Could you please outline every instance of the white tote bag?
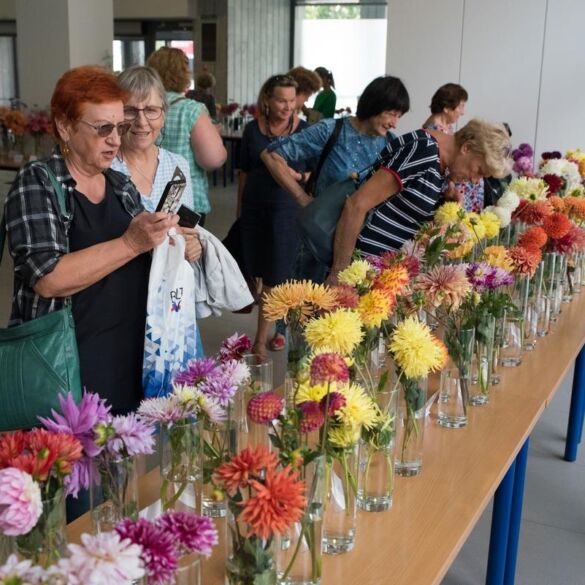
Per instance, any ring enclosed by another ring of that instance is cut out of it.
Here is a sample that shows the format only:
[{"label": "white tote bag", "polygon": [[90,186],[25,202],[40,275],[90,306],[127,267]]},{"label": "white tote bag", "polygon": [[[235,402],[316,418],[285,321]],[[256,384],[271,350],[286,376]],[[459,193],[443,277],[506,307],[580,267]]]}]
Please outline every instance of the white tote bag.
[{"label": "white tote bag", "polygon": [[171,245],[169,237],[154,250],[149,281],[143,371],[143,384],[146,397],[163,396],[171,391],[171,382],[176,371],[185,366],[189,360],[195,358],[196,352],[197,329],[195,311],[195,286],[193,269],[185,259],[185,242],[183,236],[175,235],[173,239],[175,245]]}]

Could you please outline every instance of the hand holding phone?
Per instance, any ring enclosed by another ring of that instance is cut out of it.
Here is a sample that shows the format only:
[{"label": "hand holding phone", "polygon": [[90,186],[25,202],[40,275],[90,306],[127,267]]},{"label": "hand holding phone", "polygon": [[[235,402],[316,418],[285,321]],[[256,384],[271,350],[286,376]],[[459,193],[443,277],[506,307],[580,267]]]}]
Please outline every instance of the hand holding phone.
[{"label": "hand holding phone", "polygon": [[177,211],[177,213],[179,216],[179,221],[178,223],[180,227],[195,228],[198,224],[201,219],[201,215],[182,204]]}]

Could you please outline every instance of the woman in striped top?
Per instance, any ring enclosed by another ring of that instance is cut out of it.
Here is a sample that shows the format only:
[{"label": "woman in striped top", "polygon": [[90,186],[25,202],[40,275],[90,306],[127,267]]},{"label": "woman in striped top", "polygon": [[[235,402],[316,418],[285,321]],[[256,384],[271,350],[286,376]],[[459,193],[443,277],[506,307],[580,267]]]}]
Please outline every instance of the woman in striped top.
[{"label": "woman in striped top", "polygon": [[509,160],[510,142],[505,127],[474,119],[453,135],[448,135],[438,131],[417,130],[394,139],[384,148],[368,180],[347,200],[336,230],[333,264],[329,281],[335,281],[337,273],[349,264],[354,248],[359,248],[363,253],[378,256],[387,251],[400,249],[402,245],[413,237],[423,223],[432,219],[440,198],[447,170],[451,180],[476,180],[484,176],[502,177],[508,175],[510,166]]}]

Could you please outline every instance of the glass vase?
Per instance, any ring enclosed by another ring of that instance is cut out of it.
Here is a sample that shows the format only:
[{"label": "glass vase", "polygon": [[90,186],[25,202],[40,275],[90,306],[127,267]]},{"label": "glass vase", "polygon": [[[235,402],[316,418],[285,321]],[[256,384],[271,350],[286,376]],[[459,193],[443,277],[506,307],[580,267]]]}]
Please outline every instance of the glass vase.
[{"label": "glass vase", "polygon": [[175,573],[174,578],[171,582],[172,585],[201,585],[201,558],[199,554],[195,553],[191,553],[180,558],[178,563],[178,567]]},{"label": "glass vase", "polygon": [[537,337],[542,337],[547,336],[550,328],[550,297],[547,291],[547,285],[545,277],[545,269],[546,259],[539,264],[533,279],[534,283],[534,307],[536,323],[536,331]]},{"label": "glass vase", "polygon": [[451,367],[448,367],[441,372],[440,389],[438,404],[438,421],[440,426],[448,428],[462,428],[467,426],[468,421],[467,402],[464,398],[464,392],[465,385],[470,383],[461,374],[460,369],[451,364]]},{"label": "glass vase", "polygon": [[499,385],[501,380],[500,369],[500,357],[503,335],[503,326],[504,320],[502,316],[495,319],[494,340],[492,351],[490,381],[492,386]]},{"label": "glass vase", "polygon": [[226,585],[276,585],[277,581],[275,545],[275,538],[264,540],[255,535],[251,534],[248,525],[234,516],[231,510],[227,513],[226,580]]},{"label": "glass vase", "polygon": [[277,565],[278,582],[282,585],[319,585],[322,573],[322,531],[324,511],[325,483],[325,456],[319,456],[301,469],[302,478],[305,483],[305,496],[307,500],[307,507],[302,519],[281,535],[276,537]]},{"label": "glass vase", "polygon": [[135,457],[125,457],[118,459],[106,457],[99,457],[96,462],[99,480],[99,484],[90,486],[90,500],[92,521],[95,532],[108,532],[114,529],[115,525],[125,518],[138,519],[138,477]]},{"label": "glass vase", "polygon": [[378,406],[383,416],[382,422],[371,430],[362,429],[362,436],[359,449],[358,505],[360,509],[370,512],[382,511],[390,508],[392,504],[394,485],[394,458],[397,400],[398,390],[395,388],[377,393],[376,397]]},{"label": "glass vase", "polygon": [[524,329],[523,318],[514,312],[506,313],[503,324],[503,331],[500,358],[501,365],[505,367],[518,367],[522,362],[522,351],[524,343]]},{"label": "glass vase", "polygon": [[476,382],[469,387],[469,404],[473,406],[481,406],[489,403],[489,392],[491,385],[491,378],[492,368],[491,361],[493,358],[493,348],[494,344],[496,319],[491,315],[486,315],[476,327],[475,336],[475,341],[474,362],[477,375]]},{"label": "glass vase", "polygon": [[22,557],[45,568],[55,563],[65,554],[66,544],[66,523],[65,498],[63,490],[59,490],[54,497],[42,501],[42,513],[35,527],[28,534],[15,537],[17,553]]},{"label": "glass vase", "polygon": [[255,423],[247,416],[247,405],[250,399],[257,394],[273,389],[273,363],[271,359],[260,359],[255,355],[250,354],[243,357],[250,371],[250,378],[238,392],[241,399],[237,401],[236,412],[236,425],[238,429],[238,449],[250,448],[254,449],[262,445],[269,451],[273,448],[268,433],[269,428],[267,425]]},{"label": "glass vase", "polygon": [[323,523],[322,550],[326,554],[340,554],[348,552],[354,548],[355,540],[357,513],[358,444],[340,451],[339,455],[328,459],[326,466],[326,499]]},{"label": "glass vase", "polygon": [[418,475],[422,469],[425,413],[425,406],[427,391],[427,378],[411,379],[402,377],[400,381],[400,387],[398,399],[396,438],[395,470],[398,475],[407,477]]},{"label": "glass vase", "polygon": [[201,503],[201,509],[203,514],[210,517],[226,517],[226,498],[222,489],[214,485],[212,478],[213,473],[218,466],[227,461],[237,452],[237,431],[233,419],[229,415],[227,421],[220,423],[211,423],[207,421],[202,425],[201,436],[202,453],[201,458],[203,471]]},{"label": "glass vase", "polygon": [[187,422],[161,426],[161,459],[160,463],[161,479],[161,489],[160,494],[163,511],[172,509],[190,511],[197,511],[196,482],[202,477],[200,434],[200,427],[196,421],[192,420]]}]

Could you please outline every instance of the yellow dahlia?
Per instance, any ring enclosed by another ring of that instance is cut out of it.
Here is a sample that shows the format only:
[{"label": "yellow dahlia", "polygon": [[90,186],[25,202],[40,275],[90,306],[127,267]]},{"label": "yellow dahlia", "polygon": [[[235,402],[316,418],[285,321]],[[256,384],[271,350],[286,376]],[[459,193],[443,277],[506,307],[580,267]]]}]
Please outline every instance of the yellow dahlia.
[{"label": "yellow dahlia", "polygon": [[348,267],[338,273],[338,283],[345,284],[352,286],[361,286],[368,283],[368,274],[372,269],[371,264],[365,260],[354,260]]},{"label": "yellow dahlia", "polygon": [[400,323],[396,328],[392,336],[389,348],[398,366],[408,378],[417,378],[426,377],[430,372],[440,370],[445,365],[445,353],[444,348],[432,334],[429,327],[425,324],[420,322],[416,317],[409,317]]},{"label": "yellow dahlia", "polygon": [[362,322],[357,311],[346,309],[341,309],[334,312],[323,315],[308,322],[304,331],[306,340],[313,350],[326,346],[335,352],[343,355],[347,355],[351,354],[364,335],[362,329]]},{"label": "yellow dahlia", "polygon": [[434,222],[438,225],[451,225],[457,223],[460,219],[464,212],[462,207],[456,202],[446,202],[437,209],[434,216]]},{"label": "yellow dahlia", "polygon": [[370,328],[380,327],[383,321],[389,318],[395,303],[395,297],[386,294],[381,290],[372,290],[361,296],[358,304],[357,311],[365,327]]},{"label": "yellow dahlia", "polygon": [[495,238],[499,233],[501,226],[500,220],[496,214],[490,211],[483,211],[480,215],[480,220],[485,230],[485,237],[489,239]]},{"label": "yellow dahlia", "polygon": [[361,432],[361,426],[343,425],[343,426],[329,429],[327,436],[329,443],[337,447],[344,448],[350,447],[356,444],[359,440]]},{"label": "yellow dahlia", "polygon": [[328,384],[315,384],[313,385],[309,382],[303,383],[298,386],[294,399],[296,404],[299,404],[303,402],[310,401],[318,402],[327,394],[328,388]]},{"label": "yellow dahlia", "polygon": [[520,198],[532,201],[546,200],[548,192],[548,185],[541,179],[535,178],[521,177],[512,181],[508,187],[508,189],[514,191]]},{"label": "yellow dahlia", "polygon": [[345,397],[346,401],[345,405],[338,409],[336,413],[338,419],[346,426],[362,426],[366,428],[371,428],[376,422],[378,418],[378,409],[374,401],[360,385],[353,383],[341,385],[336,390]]},{"label": "yellow dahlia", "polygon": [[328,311],[336,307],[337,297],[335,292],[327,286],[313,283],[309,281],[290,281],[274,287],[269,294],[264,295],[264,315],[267,320],[272,321],[283,319],[288,322],[291,317],[291,311],[295,314],[300,323],[313,316],[319,311]]},{"label": "yellow dahlia", "polygon": [[475,243],[473,239],[469,239],[458,246],[450,250],[446,256],[450,259],[459,259],[463,258],[469,254],[470,254],[474,247]]},{"label": "yellow dahlia", "polygon": [[476,242],[480,241],[486,237],[486,231],[485,227],[480,218],[479,213],[471,212],[467,213],[463,221],[464,224],[469,230],[472,235],[472,239]]},{"label": "yellow dahlia", "polygon": [[501,268],[509,272],[513,271],[513,265],[508,255],[507,250],[504,246],[498,245],[486,247],[483,253],[482,260],[494,267]]}]

